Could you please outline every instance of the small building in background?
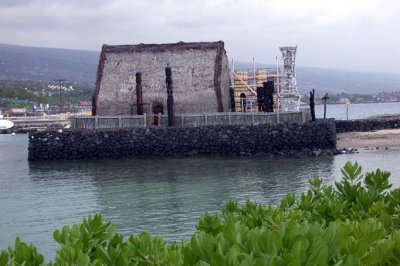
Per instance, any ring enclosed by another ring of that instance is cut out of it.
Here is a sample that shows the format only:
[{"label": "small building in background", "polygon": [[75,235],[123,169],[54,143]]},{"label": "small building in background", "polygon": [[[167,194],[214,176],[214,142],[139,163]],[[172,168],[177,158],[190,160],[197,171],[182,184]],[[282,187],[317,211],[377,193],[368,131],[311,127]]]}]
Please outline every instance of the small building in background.
[{"label": "small building in background", "polygon": [[92,115],[92,103],[89,101],[79,101],[79,102],[76,108],[77,108],[77,115],[84,115],[88,116]]},{"label": "small building in background", "polygon": [[11,116],[25,116],[27,113],[27,109],[25,108],[11,108],[10,113]]},{"label": "small building in background", "polygon": [[98,68],[96,86],[93,98],[93,115],[128,115],[137,113],[136,84],[135,75],[137,71],[142,73],[142,92],[144,112],[148,114],[167,113],[167,101],[165,81],[165,68],[168,63],[172,70],[174,105],[175,115],[208,112],[229,112],[231,107],[230,81],[227,55],[222,41],[216,42],[205,42],[161,44],[117,45],[113,46],[103,45]]}]

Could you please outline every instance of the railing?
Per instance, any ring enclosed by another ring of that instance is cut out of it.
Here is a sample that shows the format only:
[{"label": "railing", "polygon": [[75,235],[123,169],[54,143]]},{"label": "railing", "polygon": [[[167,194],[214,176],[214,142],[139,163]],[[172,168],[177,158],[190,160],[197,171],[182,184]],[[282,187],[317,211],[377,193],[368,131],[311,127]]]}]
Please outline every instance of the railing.
[{"label": "railing", "polygon": [[[177,115],[175,117],[175,125],[184,127],[189,126],[225,125],[245,125],[268,124],[273,124],[287,122],[305,122],[310,120],[310,113],[308,109],[297,112],[273,113],[250,112],[252,113],[235,113],[231,112],[221,113],[185,114]],[[78,116],[72,119],[72,127],[78,129],[95,129],[118,128],[144,127],[155,126],[168,126],[168,116],[160,114],[156,115],[149,115],[145,114],[141,116],[137,115],[133,116]]]},{"label": "railing", "polygon": [[47,121],[51,121],[68,120],[70,116],[71,115],[67,114],[62,113],[62,114],[53,115],[39,116],[4,116],[3,119],[8,120],[15,122],[36,122]]}]

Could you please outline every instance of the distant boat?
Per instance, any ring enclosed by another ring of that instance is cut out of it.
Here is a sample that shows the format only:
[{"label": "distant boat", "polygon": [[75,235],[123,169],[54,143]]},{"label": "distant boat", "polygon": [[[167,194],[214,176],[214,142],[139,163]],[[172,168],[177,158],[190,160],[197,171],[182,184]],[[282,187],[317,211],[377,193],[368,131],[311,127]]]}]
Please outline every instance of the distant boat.
[{"label": "distant boat", "polygon": [[9,129],[13,127],[14,125],[14,123],[12,121],[6,120],[3,119],[3,115],[0,114],[0,130],[7,129]]}]

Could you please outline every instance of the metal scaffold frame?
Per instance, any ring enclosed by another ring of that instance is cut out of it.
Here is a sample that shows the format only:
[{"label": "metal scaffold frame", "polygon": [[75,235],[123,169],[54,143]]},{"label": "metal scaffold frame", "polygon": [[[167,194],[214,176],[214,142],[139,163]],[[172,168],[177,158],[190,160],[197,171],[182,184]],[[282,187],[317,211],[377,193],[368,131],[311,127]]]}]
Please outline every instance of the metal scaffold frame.
[{"label": "metal scaffold frame", "polygon": [[[274,95],[275,103],[275,112],[280,112],[280,95],[281,85],[280,83],[282,79],[280,72],[279,66],[278,57],[276,57],[276,68],[256,68],[254,57],[253,58],[253,69],[243,69],[239,70],[235,69],[235,64],[232,58],[232,87],[234,91],[235,105],[235,112],[257,112],[257,87],[263,86],[263,83],[267,81],[272,79],[274,81],[275,91]],[[246,97],[245,99],[240,96],[244,94]]]}]

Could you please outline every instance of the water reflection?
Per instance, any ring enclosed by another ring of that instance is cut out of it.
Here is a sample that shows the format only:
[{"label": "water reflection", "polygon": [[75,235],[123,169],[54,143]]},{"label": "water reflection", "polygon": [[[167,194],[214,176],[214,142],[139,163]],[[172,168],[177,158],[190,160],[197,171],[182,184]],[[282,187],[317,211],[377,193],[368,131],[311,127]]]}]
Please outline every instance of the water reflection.
[{"label": "water reflection", "polygon": [[41,187],[56,188],[54,196],[48,193],[47,197],[55,197],[58,203],[65,194],[73,195],[73,199],[67,199],[78,206],[91,206],[90,211],[97,210],[103,213],[116,224],[122,233],[130,234],[145,231],[165,236],[169,240],[179,240],[183,235],[187,236],[192,233],[199,216],[205,212],[214,212],[219,211],[225,202],[230,199],[242,202],[248,199],[262,202],[275,204],[282,196],[289,192],[299,193],[307,189],[308,179],[314,175],[319,175],[329,180],[332,175],[333,157],[288,159],[284,158],[264,158],[260,157],[242,158],[210,157],[195,157],[197,158],[138,159],[106,160],[65,162],[36,162],[29,165],[31,179]]}]

